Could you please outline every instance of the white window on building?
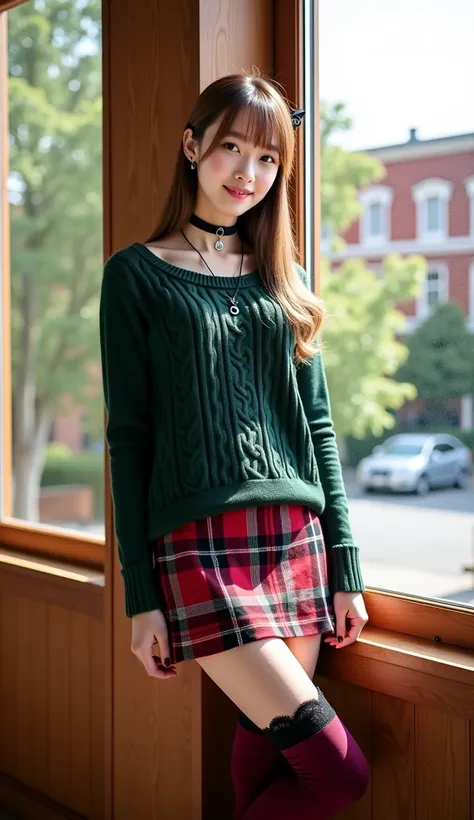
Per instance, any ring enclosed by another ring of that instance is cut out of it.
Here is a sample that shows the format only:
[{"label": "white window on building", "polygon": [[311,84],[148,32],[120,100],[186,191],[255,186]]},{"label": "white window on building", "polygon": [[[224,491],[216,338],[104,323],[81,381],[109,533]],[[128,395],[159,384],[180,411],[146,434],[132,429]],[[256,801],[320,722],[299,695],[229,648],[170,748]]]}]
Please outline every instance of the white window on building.
[{"label": "white window on building", "polygon": [[439,233],[442,229],[442,200],[438,197],[430,197],[425,200],[424,205],[425,212],[424,219],[426,232],[430,234],[435,233]]},{"label": "white window on building", "polygon": [[445,240],[449,233],[449,202],[452,192],[452,183],[446,180],[433,178],[423,180],[412,187],[412,195],[416,204],[417,214],[417,238],[423,242],[439,242]]},{"label": "white window on building", "polygon": [[448,281],[449,272],[445,263],[429,263],[427,274],[423,287],[418,298],[417,309],[417,320],[422,321],[432,314],[436,307],[443,302],[447,301],[449,292]]},{"label": "white window on building", "polygon": [[469,223],[469,232],[470,236],[474,237],[474,175],[465,180],[465,186],[468,198],[469,198],[470,204],[469,212],[470,216]]},{"label": "white window on building", "polygon": [[383,205],[379,202],[374,202],[369,205],[368,212],[369,210],[368,219],[369,224],[368,227],[369,235],[372,237],[377,237],[383,235],[384,231],[383,226]]},{"label": "white window on building", "polygon": [[371,186],[360,192],[359,199],[362,207],[362,211],[360,223],[360,239],[361,243],[369,246],[378,246],[387,244],[390,240],[391,228],[391,206],[393,198],[393,191],[389,186]]}]

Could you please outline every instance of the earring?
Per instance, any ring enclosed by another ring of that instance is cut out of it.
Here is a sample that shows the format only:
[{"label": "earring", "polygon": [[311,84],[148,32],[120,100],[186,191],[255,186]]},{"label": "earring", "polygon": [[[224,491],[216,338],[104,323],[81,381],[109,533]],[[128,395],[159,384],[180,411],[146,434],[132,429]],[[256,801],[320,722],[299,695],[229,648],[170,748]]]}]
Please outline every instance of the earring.
[{"label": "earring", "polygon": [[191,161],[191,165],[190,166],[191,170],[194,170],[196,167],[196,163],[193,161]]}]

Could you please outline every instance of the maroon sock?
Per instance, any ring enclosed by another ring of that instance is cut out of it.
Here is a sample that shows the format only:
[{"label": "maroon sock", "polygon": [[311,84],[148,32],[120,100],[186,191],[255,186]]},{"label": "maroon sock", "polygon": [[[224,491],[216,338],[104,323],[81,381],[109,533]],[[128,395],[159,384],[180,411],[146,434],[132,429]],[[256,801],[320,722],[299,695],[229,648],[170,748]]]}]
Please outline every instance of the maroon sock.
[{"label": "maroon sock", "polygon": [[260,820],[267,816],[275,820],[282,820],[294,816],[301,820],[328,820],[336,813],[356,802],[366,790],[369,777],[369,766],[359,746],[332,709],[327,709],[321,699],[322,694],[320,690],[319,700],[307,701],[299,707],[293,719],[288,716],[276,718],[273,730],[269,727],[264,730],[278,745],[292,769],[275,780],[258,796],[243,814],[241,820]]},{"label": "maroon sock", "polygon": [[262,791],[268,787],[274,780],[285,772],[291,771],[289,764],[279,748],[243,713],[239,711],[239,718],[234,737],[231,758],[231,774],[234,788],[235,804],[234,818],[237,820]]}]

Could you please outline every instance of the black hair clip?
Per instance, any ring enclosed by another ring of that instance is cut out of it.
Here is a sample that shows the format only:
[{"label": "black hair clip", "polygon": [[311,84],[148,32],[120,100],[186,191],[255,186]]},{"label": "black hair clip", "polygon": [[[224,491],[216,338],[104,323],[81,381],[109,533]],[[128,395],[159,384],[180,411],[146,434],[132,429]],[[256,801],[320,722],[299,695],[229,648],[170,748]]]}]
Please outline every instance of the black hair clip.
[{"label": "black hair clip", "polygon": [[295,129],[301,125],[303,118],[305,114],[305,110],[301,109],[295,109],[290,112],[291,116],[291,120],[294,128]]}]

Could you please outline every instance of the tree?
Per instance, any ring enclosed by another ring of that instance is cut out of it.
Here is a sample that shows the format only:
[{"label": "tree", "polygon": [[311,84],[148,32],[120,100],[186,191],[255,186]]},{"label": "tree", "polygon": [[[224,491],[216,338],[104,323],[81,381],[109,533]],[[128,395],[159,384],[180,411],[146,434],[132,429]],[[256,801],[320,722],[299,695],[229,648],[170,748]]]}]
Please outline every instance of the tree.
[{"label": "tree", "polygon": [[99,0],[34,0],[8,13],[9,111],[10,172],[9,184],[12,248],[11,260],[12,326],[12,384],[14,517],[38,521],[39,488],[44,462],[45,447],[54,415],[79,406],[86,409],[92,428],[101,429],[103,403],[97,377],[99,357],[97,319],[102,266],[102,124],[100,27],[101,7]]},{"label": "tree", "polygon": [[331,106],[321,104],[321,130],[320,134],[321,154],[321,222],[332,232],[338,234],[344,233],[358,217],[360,212],[358,197],[358,191],[366,186],[383,178],[386,172],[382,163],[363,152],[346,152],[332,141],[334,136],[342,131],[350,130],[352,122],[345,112],[345,107],[341,102]]},{"label": "tree", "polygon": [[419,397],[427,401],[427,409],[431,422],[443,422],[445,418],[445,404],[448,399],[458,398],[474,392],[474,336],[467,330],[465,314],[457,303],[449,301],[439,305],[429,318],[417,327],[407,342],[409,355],[397,374],[397,379],[406,379],[415,384]]},{"label": "tree", "polygon": [[[380,277],[362,259],[347,260],[337,267],[324,258],[321,262],[321,291],[328,313],[323,329],[324,358],[331,397],[332,414],[337,435],[342,448],[344,435],[362,437],[369,432],[378,435],[394,424],[394,415],[388,411],[400,408],[407,400],[415,398],[416,391],[413,385],[395,380],[394,375],[408,355],[408,350],[396,337],[403,330],[404,318],[396,306],[417,296],[426,274],[426,265],[423,257],[391,255],[385,259]],[[351,119],[346,115],[344,105],[322,106],[321,133],[321,207],[322,221],[336,236],[334,247],[341,246],[343,240],[338,238],[360,214],[358,195],[360,189],[383,178],[386,171],[380,162],[361,152],[347,152],[331,142],[336,134],[351,127]]]},{"label": "tree", "polygon": [[363,259],[348,260],[334,272],[325,260],[322,264],[321,288],[329,315],[323,327],[324,356],[330,393],[333,419],[338,436],[352,435],[361,438],[370,430],[375,436],[394,425],[394,417],[388,410],[400,408],[407,400],[415,398],[416,391],[413,385],[395,380],[394,375],[409,354],[407,348],[396,339],[403,327],[404,317],[395,305],[417,294],[425,270],[423,258],[414,256],[404,260],[398,254],[385,257],[381,277],[366,267]]}]

